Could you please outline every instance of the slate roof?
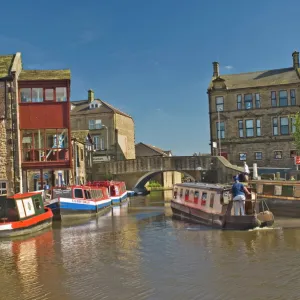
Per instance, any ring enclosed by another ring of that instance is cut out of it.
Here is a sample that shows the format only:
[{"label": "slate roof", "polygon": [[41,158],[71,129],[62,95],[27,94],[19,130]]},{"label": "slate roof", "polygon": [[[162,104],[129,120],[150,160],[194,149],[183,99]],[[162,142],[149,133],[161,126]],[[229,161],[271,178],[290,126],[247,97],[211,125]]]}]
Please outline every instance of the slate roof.
[{"label": "slate roof", "polygon": [[[79,101],[71,101],[71,104],[75,106],[71,111],[71,115],[92,114],[90,113],[96,114],[101,112],[101,107],[95,108],[91,110],[90,108],[89,110],[89,101],[87,100],[81,100]],[[129,118],[133,118],[131,116],[121,111],[110,104],[100,99],[95,99],[96,101],[100,101],[103,105],[110,109],[115,113],[125,116]]]},{"label": "slate roof", "polygon": [[147,144],[141,142],[137,144],[136,145],[136,146],[140,144],[141,145],[143,145],[147,147],[161,155],[165,156],[169,156],[169,155],[171,152],[171,150],[166,151],[159,148],[155,146]]},{"label": "slate roof", "polygon": [[71,73],[69,69],[64,69],[66,70],[22,70],[20,74],[19,79],[20,81],[35,80],[70,80],[71,76]]},{"label": "slate roof", "polygon": [[[300,73],[300,69],[295,70],[294,68],[284,68],[282,69],[278,69],[262,71],[253,72],[237,74],[232,74],[220,75],[217,80],[223,79],[227,89],[235,89],[256,87],[273,86],[278,85],[282,85],[296,83],[300,83],[300,79],[299,75]],[[213,82],[217,78],[213,77],[210,83],[209,89],[213,86]]]},{"label": "slate roof", "polygon": [[9,76],[10,71],[15,55],[2,55],[4,56],[0,56],[0,78],[1,78]]}]

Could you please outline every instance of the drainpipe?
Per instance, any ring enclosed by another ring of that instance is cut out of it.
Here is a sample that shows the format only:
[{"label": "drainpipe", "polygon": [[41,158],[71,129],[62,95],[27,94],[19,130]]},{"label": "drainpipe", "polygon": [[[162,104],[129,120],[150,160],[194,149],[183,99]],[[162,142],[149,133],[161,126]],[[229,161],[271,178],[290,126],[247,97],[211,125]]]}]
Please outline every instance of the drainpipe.
[{"label": "drainpipe", "polygon": [[211,107],[211,94],[209,89],[207,90],[208,98],[209,111],[209,115],[210,131],[210,140],[211,152],[211,156],[215,155],[214,154],[213,151],[213,147],[212,132],[212,125],[211,118],[212,120],[211,114],[212,116]]}]

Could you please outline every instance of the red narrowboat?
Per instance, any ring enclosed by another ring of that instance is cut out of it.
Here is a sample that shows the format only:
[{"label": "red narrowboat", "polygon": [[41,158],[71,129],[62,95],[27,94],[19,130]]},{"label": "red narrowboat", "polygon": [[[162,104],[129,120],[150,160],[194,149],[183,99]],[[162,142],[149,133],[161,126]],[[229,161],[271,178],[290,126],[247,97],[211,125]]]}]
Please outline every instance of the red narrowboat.
[{"label": "red narrowboat", "polygon": [[0,237],[8,237],[24,235],[33,233],[41,230],[48,227],[51,227],[53,214],[51,209],[44,207],[44,205],[41,193],[30,193],[16,194],[10,197],[4,196],[4,195],[0,197]]}]

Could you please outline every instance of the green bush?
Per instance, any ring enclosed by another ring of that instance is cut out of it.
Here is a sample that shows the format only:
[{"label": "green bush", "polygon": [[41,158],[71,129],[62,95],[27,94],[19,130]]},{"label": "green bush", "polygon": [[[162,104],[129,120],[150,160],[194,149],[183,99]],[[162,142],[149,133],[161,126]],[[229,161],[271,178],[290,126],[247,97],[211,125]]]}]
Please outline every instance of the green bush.
[{"label": "green bush", "polygon": [[148,186],[149,187],[161,187],[161,184],[158,182],[154,180],[150,180]]}]

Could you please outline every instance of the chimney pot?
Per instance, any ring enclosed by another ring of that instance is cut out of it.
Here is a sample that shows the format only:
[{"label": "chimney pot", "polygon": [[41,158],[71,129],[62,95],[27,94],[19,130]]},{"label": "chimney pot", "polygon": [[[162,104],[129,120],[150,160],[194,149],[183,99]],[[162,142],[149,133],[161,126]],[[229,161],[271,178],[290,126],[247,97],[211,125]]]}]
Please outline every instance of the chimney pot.
[{"label": "chimney pot", "polygon": [[217,62],[213,62],[213,76],[215,77],[219,77],[220,73],[219,75],[219,63]]},{"label": "chimney pot", "polygon": [[91,88],[89,91],[88,89],[88,102],[90,103],[94,101],[94,92]]},{"label": "chimney pot", "polygon": [[299,52],[295,51],[294,51],[292,55],[293,59],[293,65],[294,69],[300,68],[299,67]]}]

